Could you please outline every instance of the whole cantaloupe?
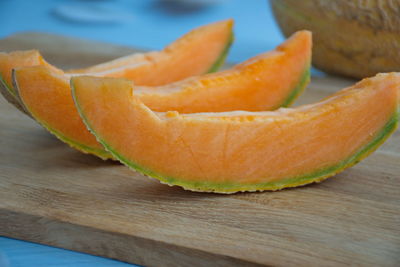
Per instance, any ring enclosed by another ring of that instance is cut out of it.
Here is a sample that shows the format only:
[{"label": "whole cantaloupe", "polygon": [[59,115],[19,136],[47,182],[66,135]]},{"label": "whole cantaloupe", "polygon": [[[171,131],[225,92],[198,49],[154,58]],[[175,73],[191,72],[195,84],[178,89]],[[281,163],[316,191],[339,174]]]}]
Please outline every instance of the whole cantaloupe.
[{"label": "whole cantaloupe", "polygon": [[287,36],[298,30],[305,29],[312,31],[314,40],[313,51],[313,62],[314,66],[324,71],[356,78],[372,76],[380,72],[400,71],[400,0],[280,0],[271,0],[271,4],[274,14],[283,33]]}]

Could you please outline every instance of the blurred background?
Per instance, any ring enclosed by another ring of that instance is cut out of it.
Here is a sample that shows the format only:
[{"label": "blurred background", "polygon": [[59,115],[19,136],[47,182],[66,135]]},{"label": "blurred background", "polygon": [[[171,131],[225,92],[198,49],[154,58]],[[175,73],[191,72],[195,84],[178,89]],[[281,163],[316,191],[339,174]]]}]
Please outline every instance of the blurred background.
[{"label": "blurred background", "polygon": [[38,0],[34,1],[18,0],[0,0],[0,38],[24,31],[36,31],[60,34],[75,37],[147,49],[160,49],[182,35],[195,27],[219,20],[230,18],[235,18],[235,42],[229,55],[228,62],[238,62],[275,47],[283,38],[273,17],[267,0],[116,0]]},{"label": "blurred background", "polygon": [[[272,49],[284,39],[274,19],[267,0],[118,0],[0,0],[0,39],[18,33],[30,31],[51,33],[86,39],[151,50],[160,49],[193,28],[212,22],[232,17],[235,21],[235,41],[228,57],[228,62],[240,62],[259,53]],[[135,266],[113,260],[41,245],[7,238],[0,236],[0,267],[51,266],[72,266],[76,267],[101,266]]]}]

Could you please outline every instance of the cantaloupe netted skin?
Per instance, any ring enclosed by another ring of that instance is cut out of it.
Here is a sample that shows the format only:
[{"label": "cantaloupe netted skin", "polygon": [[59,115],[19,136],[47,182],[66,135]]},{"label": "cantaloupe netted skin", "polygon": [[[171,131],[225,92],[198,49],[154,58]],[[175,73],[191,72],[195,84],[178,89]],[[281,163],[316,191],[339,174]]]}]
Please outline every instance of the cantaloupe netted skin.
[{"label": "cantaloupe netted skin", "polygon": [[125,80],[103,79],[92,77],[76,77],[71,80],[75,102],[85,123],[103,145],[120,161],[133,169],[171,185],[177,185],[189,190],[225,193],[244,191],[276,190],[321,181],[353,165],[373,151],[395,130],[399,119],[399,107],[400,73],[378,74],[375,78],[366,79],[316,104],[302,106],[294,109],[280,109],[274,112],[235,112],[180,114],[176,112],[158,113],[151,111],[135,96]]},{"label": "cantaloupe netted skin", "polygon": [[233,41],[233,19],[228,19],[197,28],[186,34],[162,50],[126,56],[112,61],[79,70],[72,70],[67,73],[74,74],[93,74],[97,76],[114,77],[123,77],[135,81],[136,85],[154,86],[167,84],[173,82],[192,76],[216,71],[222,66]]},{"label": "cantaloupe netted skin", "polygon": [[400,37],[400,20],[399,16],[400,6],[400,1],[396,0],[392,1],[372,0],[365,1],[355,0],[340,1],[336,0],[331,1],[321,0],[273,0],[269,2],[277,22],[284,34],[288,36],[300,29],[307,29],[313,31],[315,38],[313,56],[313,62],[314,66],[328,72],[356,78],[368,77],[380,72],[400,71]]}]

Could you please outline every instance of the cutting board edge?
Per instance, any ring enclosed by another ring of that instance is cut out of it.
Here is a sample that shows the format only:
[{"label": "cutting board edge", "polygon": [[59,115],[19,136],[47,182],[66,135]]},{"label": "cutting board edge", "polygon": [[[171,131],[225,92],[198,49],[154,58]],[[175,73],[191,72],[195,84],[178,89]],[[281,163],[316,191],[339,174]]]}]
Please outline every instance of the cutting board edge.
[{"label": "cutting board edge", "polygon": [[117,233],[76,224],[54,218],[48,218],[19,211],[10,210],[0,206],[0,236],[26,241],[87,254],[109,258],[129,263],[147,266],[181,266],[209,266],[210,262],[215,266],[267,266],[263,264],[251,262],[229,256],[216,254],[200,250],[180,246],[161,241],[153,240],[131,235],[129,236]]}]

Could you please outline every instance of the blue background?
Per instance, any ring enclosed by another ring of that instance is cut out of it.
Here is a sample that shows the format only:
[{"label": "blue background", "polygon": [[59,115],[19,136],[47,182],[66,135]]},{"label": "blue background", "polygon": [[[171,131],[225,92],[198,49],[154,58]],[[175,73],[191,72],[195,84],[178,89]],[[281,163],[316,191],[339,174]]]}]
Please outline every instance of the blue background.
[{"label": "blue background", "polygon": [[[231,62],[239,62],[257,54],[272,49],[283,40],[282,36],[271,13],[267,0],[220,0],[216,3],[202,8],[176,5],[160,0],[27,0],[0,0],[0,39],[17,32],[30,31],[38,31],[61,34],[76,37],[150,49],[160,49],[191,29],[198,26],[222,19],[235,18],[235,42],[227,59]],[[0,237],[0,267],[51,266],[72,266],[76,267],[91,266],[135,266],[117,261],[42,245]],[[102,16],[96,17],[85,21],[85,16],[77,17],[80,13],[73,12],[68,15],[64,11],[76,7],[76,5],[100,12],[105,12],[104,19],[111,15],[108,22],[102,21]]]},{"label": "blue background", "polygon": [[[93,0],[89,1],[67,0],[0,0],[0,38],[22,31],[39,31],[62,34],[89,39],[151,49],[160,49],[180,36],[195,27],[219,20],[229,18],[235,18],[235,41],[229,57],[231,61],[238,62],[275,47],[283,38],[272,16],[267,0],[218,0],[216,4],[194,11],[184,10],[173,12],[170,4],[161,4],[167,1],[157,0]],[[120,23],[82,23],[57,14],[58,8],[66,5],[83,4],[106,8],[113,12],[119,12],[129,14],[132,18]]]}]

